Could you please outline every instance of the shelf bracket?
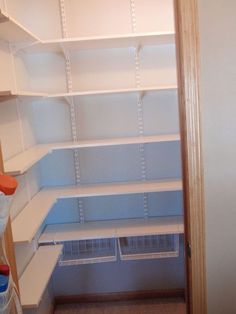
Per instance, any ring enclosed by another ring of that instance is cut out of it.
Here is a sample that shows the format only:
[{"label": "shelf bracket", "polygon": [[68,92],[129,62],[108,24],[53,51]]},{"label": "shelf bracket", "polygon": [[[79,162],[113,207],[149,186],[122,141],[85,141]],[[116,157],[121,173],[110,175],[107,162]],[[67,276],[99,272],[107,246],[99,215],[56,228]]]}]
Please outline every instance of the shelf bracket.
[{"label": "shelf bracket", "polygon": [[65,47],[66,46],[62,43],[59,43],[59,45],[61,49],[61,54],[65,57],[63,58],[68,59],[69,58],[69,54]]},{"label": "shelf bracket", "polygon": [[145,91],[141,90],[139,93],[140,102],[141,101],[142,101],[146,93]]},{"label": "shelf bracket", "polygon": [[65,99],[66,103],[70,106],[72,105],[72,101],[70,97],[66,96],[62,97]]},{"label": "shelf bracket", "polygon": [[135,48],[138,54],[140,54],[141,49],[142,51],[143,46],[140,44],[138,44]]},{"label": "shelf bracket", "polygon": [[25,52],[24,49],[32,46],[37,44],[41,44],[42,42],[43,41],[39,41],[40,40],[27,44],[20,43],[18,44],[11,44],[11,46],[12,54],[15,55],[18,53],[23,52],[23,53]]}]

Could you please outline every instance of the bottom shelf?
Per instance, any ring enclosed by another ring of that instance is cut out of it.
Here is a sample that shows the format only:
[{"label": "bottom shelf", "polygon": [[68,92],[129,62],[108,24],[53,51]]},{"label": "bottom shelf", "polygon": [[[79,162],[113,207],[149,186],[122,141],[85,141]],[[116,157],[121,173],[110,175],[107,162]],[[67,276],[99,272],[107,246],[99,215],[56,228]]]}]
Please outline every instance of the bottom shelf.
[{"label": "bottom shelf", "polygon": [[159,235],[143,236],[127,237],[119,238],[118,241],[119,251],[121,260],[130,260],[151,259],[168,258],[175,257],[179,257],[179,235],[169,234],[165,235]]},{"label": "bottom shelf", "polygon": [[117,248],[116,239],[111,239],[108,238],[104,239],[97,239],[74,241],[70,241],[64,242],[63,251],[61,257],[59,261],[59,266],[67,266],[76,265],[97,263],[106,262],[112,262],[117,260]]},{"label": "bottom shelf", "polygon": [[46,288],[57,262],[62,250],[62,245],[51,245],[49,246],[43,246],[39,247],[35,254],[28,265],[26,269],[20,278],[19,282],[21,301],[23,308],[31,308],[38,307],[45,289]]},{"label": "bottom shelf", "polygon": [[120,259],[121,261],[132,260],[150,259],[171,258],[179,256],[179,234],[168,234],[164,235],[134,236],[130,237],[114,238],[79,240],[62,242],[63,246],[63,251],[60,259],[58,263],[61,266],[67,266],[98,263],[107,262],[113,262],[117,261],[117,241],[118,243]]}]

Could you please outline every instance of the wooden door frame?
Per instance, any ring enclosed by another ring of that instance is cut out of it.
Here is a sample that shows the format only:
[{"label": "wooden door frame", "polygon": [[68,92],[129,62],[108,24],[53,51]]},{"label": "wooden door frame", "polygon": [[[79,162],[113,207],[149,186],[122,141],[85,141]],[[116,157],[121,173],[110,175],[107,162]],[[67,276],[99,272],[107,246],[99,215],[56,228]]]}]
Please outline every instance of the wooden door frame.
[{"label": "wooden door frame", "polygon": [[185,240],[186,250],[189,254],[186,257],[187,281],[187,294],[188,312],[192,314],[207,314],[206,289],[205,247],[205,221],[204,198],[203,167],[201,143],[201,112],[199,92],[199,77],[200,65],[199,42],[199,30],[198,19],[197,0],[175,0],[176,40],[179,95],[180,131],[181,134],[183,169],[185,220]]},{"label": "wooden door frame", "polygon": [[[194,314],[207,314],[206,297],[206,280],[205,257],[205,224],[204,201],[203,166],[201,148],[201,134],[199,90],[199,44],[198,21],[197,7],[196,0],[174,0],[175,5],[177,49],[179,95],[179,104],[183,166],[183,173],[184,189],[186,246],[189,244],[191,248],[191,257],[186,257],[187,277],[188,305],[189,313]],[[12,246],[12,234],[10,228],[9,223],[6,233],[7,250],[9,248],[14,278],[17,284],[17,279],[14,252]],[[2,167],[2,162],[0,162],[0,171]]]},{"label": "wooden door frame", "polygon": [[[10,217],[7,225],[6,228],[4,235],[5,248],[6,250],[7,258],[9,262],[11,270],[11,273],[16,286],[19,293],[19,287],[17,271],[15,255],[13,239],[12,232]],[[0,144],[0,173],[2,172],[3,174],[4,170],[3,161],[1,146],[1,142]],[[3,249],[1,248],[0,248],[1,251]]]}]

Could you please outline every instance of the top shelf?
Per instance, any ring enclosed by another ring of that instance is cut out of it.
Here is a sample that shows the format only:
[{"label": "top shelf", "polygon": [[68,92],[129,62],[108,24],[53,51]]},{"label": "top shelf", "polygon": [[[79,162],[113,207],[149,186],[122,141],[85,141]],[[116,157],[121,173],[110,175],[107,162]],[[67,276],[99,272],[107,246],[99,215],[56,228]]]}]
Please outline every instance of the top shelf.
[{"label": "top shelf", "polygon": [[28,53],[68,52],[73,51],[96,49],[104,49],[128,47],[137,47],[137,48],[148,45],[156,45],[175,44],[175,31],[156,32],[134,33],[119,34],[99,36],[79,37],[66,38],[46,40],[42,40],[39,38],[17,21],[4,12],[0,10],[0,40],[4,40],[12,44],[25,44],[23,45],[16,46],[16,50]]},{"label": "top shelf", "polygon": [[36,41],[40,41],[40,39],[38,38],[32,33],[14,19],[6,14],[7,13],[3,13],[0,9],[0,39],[12,43],[25,43],[30,44],[28,43],[33,43]]},{"label": "top shelf", "polygon": [[39,98],[46,97],[46,94],[44,93],[35,92],[27,91],[19,91],[15,92],[11,90],[0,90],[0,102],[7,101],[5,100],[13,99],[19,97],[35,98]]},{"label": "top shelf", "polygon": [[23,91],[19,91],[15,92],[7,90],[5,91],[1,91],[0,89],[0,102],[6,101],[6,100],[18,97],[33,98],[45,98],[43,99],[52,98],[64,98],[68,100],[69,99],[74,97],[87,96],[96,95],[119,94],[139,93],[143,95],[148,92],[155,92],[173,90],[177,90],[178,86],[176,85],[165,85],[161,86],[154,86],[138,87],[114,89],[104,90],[93,90],[66,92],[61,93],[49,94],[39,92]]},{"label": "top shelf", "polygon": [[57,39],[53,40],[41,41],[39,42],[24,48],[22,50],[28,53],[57,52],[68,51],[74,51],[96,49],[108,49],[112,48],[133,47],[140,47],[148,45],[158,45],[173,44],[175,41],[175,32],[152,32],[150,33],[142,33],[120,34],[112,36],[99,36],[91,37],[69,38]]}]

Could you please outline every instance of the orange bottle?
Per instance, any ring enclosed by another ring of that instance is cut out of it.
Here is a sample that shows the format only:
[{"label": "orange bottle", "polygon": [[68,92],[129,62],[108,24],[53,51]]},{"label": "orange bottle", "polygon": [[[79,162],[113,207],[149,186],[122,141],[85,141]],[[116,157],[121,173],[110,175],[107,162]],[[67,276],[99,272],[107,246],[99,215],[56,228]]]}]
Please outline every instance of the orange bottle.
[{"label": "orange bottle", "polygon": [[10,210],[10,205],[14,194],[18,184],[15,178],[0,173],[0,236],[5,230],[6,225],[8,221]]}]

